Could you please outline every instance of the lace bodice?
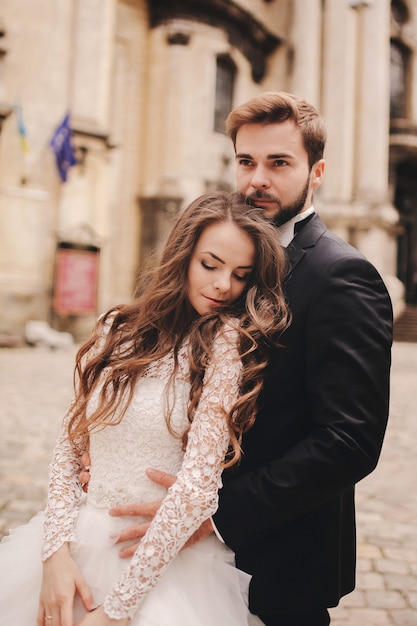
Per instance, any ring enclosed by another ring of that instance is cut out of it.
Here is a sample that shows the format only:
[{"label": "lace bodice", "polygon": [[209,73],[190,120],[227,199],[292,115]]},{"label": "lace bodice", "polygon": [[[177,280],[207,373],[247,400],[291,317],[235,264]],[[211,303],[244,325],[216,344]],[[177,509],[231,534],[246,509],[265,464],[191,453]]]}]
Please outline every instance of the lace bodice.
[{"label": "lace bodice", "polygon": [[[133,615],[141,599],[156,583],[165,568],[200,524],[216,511],[218,500],[217,493],[221,483],[222,462],[229,444],[229,437],[224,415],[233,404],[238,394],[241,366],[236,346],[236,331],[229,328],[216,338],[212,360],[206,371],[203,390],[189,434],[187,448],[184,455],[181,448],[181,440],[169,433],[165,419],[166,407],[165,386],[173,367],[173,355],[169,354],[148,368],[136,385],[134,396],[120,424],[90,434],[91,471],[88,498],[96,506],[107,508],[119,504],[153,500],[164,497],[162,505],[122,576],[104,602],[105,613],[111,618],[118,619]],[[81,465],[63,432],[56,445],[50,469],[50,480],[46,516],[43,559],[47,558],[66,541],[75,541],[74,526],[83,493],[78,483],[78,475]],[[172,408],[171,423],[175,431],[181,434],[188,424],[186,413],[189,391],[187,349],[186,344],[179,352],[179,369],[167,405]],[[145,469],[152,466],[178,476],[176,482],[167,492],[150,481],[145,474]]]},{"label": "lace bodice", "polygon": [[[135,394],[120,424],[93,434],[90,441],[91,466],[88,499],[96,506],[109,508],[116,505],[150,501],[160,499],[166,491],[148,479],[145,473],[146,468],[154,467],[175,475],[181,467],[183,455],[181,440],[172,436],[169,432],[164,417],[165,404],[164,400],[165,384],[164,379],[149,377],[140,379],[135,390]],[[176,380],[176,396],[171,417],[171,423],[177,433],[182,433],[188,425],[186,412],[189,390],[189,384]]]}]

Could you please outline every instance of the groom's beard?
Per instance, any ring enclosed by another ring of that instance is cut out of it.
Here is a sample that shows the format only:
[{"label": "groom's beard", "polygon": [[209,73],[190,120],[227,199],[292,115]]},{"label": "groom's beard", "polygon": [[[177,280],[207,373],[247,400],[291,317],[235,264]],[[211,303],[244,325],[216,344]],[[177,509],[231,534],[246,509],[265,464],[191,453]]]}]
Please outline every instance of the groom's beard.
[{"label": "groom's beard", "polygon": [[305,185],[299,196],[289,204],[285,205],[282,204],[279,198],[261,190],[259,190],[248,196],[252,202],[252,203],[256,205],[256,199],[263,198],[275,202],[278,208],[277,213],[270,220],[278,227],[282,225],[300,213],[300,212],[305,206],[310,187],[310,177],[308,177]]}]

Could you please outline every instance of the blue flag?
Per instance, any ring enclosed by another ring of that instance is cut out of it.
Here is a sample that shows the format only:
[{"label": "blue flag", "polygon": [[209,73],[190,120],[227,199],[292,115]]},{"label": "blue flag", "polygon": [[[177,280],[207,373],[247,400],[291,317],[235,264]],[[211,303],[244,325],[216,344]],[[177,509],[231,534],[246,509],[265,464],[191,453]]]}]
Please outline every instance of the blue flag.
[{"label": "blue flag", "polygon": [[70,167],[76,164],[76,160],[71,142],[72,132],[70,126],[70,117],[69,112],[55,131],[50,141],[50,144],[54,152],[59,173],[62,183],[67,180],[68,171]]}]

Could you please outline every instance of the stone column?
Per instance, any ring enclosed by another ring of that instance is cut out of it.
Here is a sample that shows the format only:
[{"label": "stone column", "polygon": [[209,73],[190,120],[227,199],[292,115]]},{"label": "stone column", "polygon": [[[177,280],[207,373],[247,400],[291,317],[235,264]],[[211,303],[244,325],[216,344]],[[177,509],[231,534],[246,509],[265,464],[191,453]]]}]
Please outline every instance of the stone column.
[{"label": "stone column", "polygon": [[390,0],[379,0],[368,5],[362,5],[356,10],[358,14],[358,35],[357,114],[355,145],[354,194],[354,209],[358,216],[356,235],[357,246],[378,268],[385,278],[395,273],[396,258],[396,231],[397,213],[389,201],[389,119],[390,83]]},{"label": "stone column", "polygon": [[316,204],[329,227],[364,253],[377,267],[387,282],[396,286],[395,276],[396,237],[394,225],[397,219],[396,212],[389,202],[388,176],[389,146],[390,38],[390,0],[377,0],[373,2],[353,2],[337,0],[327,0],[323,20],[323,68],[322,111],[327,120],[328,140],[326,151],[327,170],[323,188],[318,191]]},{"label": "stone column", "polygon": [[181,195],[182,171],[189,130],[192,125],[189,115],[189,106],[192,90],[190,85],[188,69],[192,36],[191,27],[186,21],[172,20],[169,24],[156,27],[150,33],[150,50],[149,81],[147,93],[147,110],[148,121],[145,150],[148,158],[144,164],[145,170],[143,192],[146,197],[173,196]]},{"label": "stone column", "polygon": [[330,209],[334,212],[337,204],[339,212],[344,212],[352,197],[354,153],[355,147],[354,134],[355,113],[356,109],[355,76],[357,61],[356,13],[346,3],[339,0],[328,0],[323,17],[323,78],[321,111],[326,119],[328,134],[328,139],[325,154],[327,170],[321,195],[327,204],[331,204]]},{"label": "stone column", "polygon": [[291,81],[291,91],[297,95],[305,98],[319,107],[320,101],[320,78],[321,56],[321,0],[295,0],[293,7],[293,17],[292,40],[294,51],[294,63]]},{"label": "stone column", "polygon": [[358,14],[358,71],[357,94],[357,124],[355,170],[355,195],[358,200],[377,204],[386,203],[388,198],[389,116],[390,72],[390,0],[379,0],[367,6],[363,4],[355,10]]},{"label": "stone column", "polygon": [[109,98],[113,51],[115,20],[115,0],[74,0],[74,13],[73,57],[72,80],[70,86],[69,102],[73,115],[85,124],[89,124],[102,129],[107,127],[109,120]]}]

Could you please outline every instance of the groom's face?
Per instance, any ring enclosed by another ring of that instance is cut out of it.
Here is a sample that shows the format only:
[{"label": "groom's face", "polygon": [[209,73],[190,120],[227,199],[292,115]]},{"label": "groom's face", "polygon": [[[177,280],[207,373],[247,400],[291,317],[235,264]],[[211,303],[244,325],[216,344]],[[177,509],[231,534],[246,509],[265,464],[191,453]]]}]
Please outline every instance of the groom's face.
[{"label": "groom's face", "polygon": [[304,146],[300,130],[291,119],[281,123],[263,124],[245,124],[238,130],[236,138],[236,173],[238,190],[251,198],[256,205],[264,210],[266,216],[274,220],[278,225],[287,221],[311,205],[313,190],[321,184],[324,171],[324,160],[319,160],[310,170],[307,151]]}]

